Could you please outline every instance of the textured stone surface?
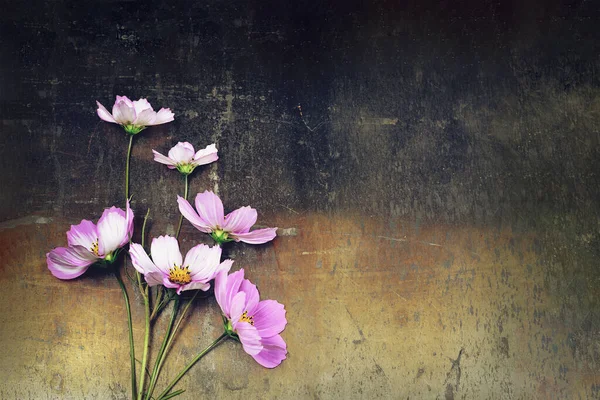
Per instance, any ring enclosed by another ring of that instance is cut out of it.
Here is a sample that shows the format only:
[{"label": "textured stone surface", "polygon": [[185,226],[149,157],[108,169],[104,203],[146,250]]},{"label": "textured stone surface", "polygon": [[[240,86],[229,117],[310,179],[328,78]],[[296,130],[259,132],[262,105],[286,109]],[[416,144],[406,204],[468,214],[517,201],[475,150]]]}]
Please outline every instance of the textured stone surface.
[{"label": "textured stone surface", "polygon": [[[1,398],[128,398],[129,387],[125,315],[116,280],[99,270],[71,282],[59,282],[46,271],[45,252],[65,244],[64,231],[83,218],[97,219],[103,208],[122,203],[127,138],[120,128],[97,119],[95,99],[110,108],[116,94],[148,98],[155,108],[169,107],[177,114],[174,123],[147,129],[134,139],[131,192],[138,225],[147,208],[151,209],[150,235],[174,233],[178,217],[174,199],[183,190],[179,175],[152,161],[151,148],[166,153],[177,141],[189,141],[199,148],[216,142],[221,160],[194,173],[190,183],[192,195],[207,188],[219,192],[228,211],[248,203],[259,210],[259,225],[280,227],[278,239],[264,246],[232,245],[228,252],[267,296],[287,305],[289,324],[283,335],[289,345],[289,358],[275,370],[263,370],[232,341],[220,346],[196,366],[179,386],[189,389],[181,398],[441,398],[527,398],[600,399],[600,282],[599,155],[598,5],[590,1],[558,1],[426,3],[398,5],[394,2],[198,2],[42,2],[35,6],[4,1],[0,18],[0,188],[0,282]],[[220,332],[220,319],[214,299],[199,300],[164,370],[170,376]],[[185,223],[182,235],[185,249],[206,238]],[[133,291],[136,340],[141,340],[143,312]]]}]

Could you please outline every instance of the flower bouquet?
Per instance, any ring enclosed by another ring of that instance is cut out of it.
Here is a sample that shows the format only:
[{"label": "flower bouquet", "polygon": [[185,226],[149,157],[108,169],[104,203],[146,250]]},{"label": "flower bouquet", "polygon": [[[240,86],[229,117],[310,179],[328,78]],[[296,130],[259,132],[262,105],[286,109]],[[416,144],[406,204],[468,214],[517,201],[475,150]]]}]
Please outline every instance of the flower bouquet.
[{"label": "flower bouquet", "polygon": [[[257,211],[249,206],[239,208],[225,215],[222,201],[215,193],[208,191],[196,194],[194,208],[188,201],[188,177],[197,167],[218,161],[216,144],[212,144],[196,152],[189,142],[179,142],[164,155],[153,149],[154,160],[180,172],[184,178],[185,184],[183,196],[177,196],[178,207],[181,214],[175,236],[165,235],[153,238],[149,248],[145,246],[145,228],[149,212],[145,216],[141,231],[141,243],[132,242],[134,230],[134,214],[129,193],[129,172],[130,158],[134,137],[149,126],[164,124],[174,120],[174,114],[167,107],[155,112],[146,98],[132,101],[125,96],[117,96],[111,112],[98,102],[97,114],[104,121],[121,125],[129,136],[125,173],[125,210],[114,206],[104,210],[97,223],[85,219],[71,227],[67,234],[67,247],[58,247],[46,254],[48,268],[55,277],[64,280],[79,278],[92,266],[101,266],[114,274],[123,293],[128,319],[131,373],[131,398],[139,400],[149,399],[166,400],[183,393],[184,389],[173,390],[185,373],[206,354],[227,338],[240,342],[245,352],[266,368],[275,368],[287,357],[286,343],[280,335],[287,324],[285,306],[273,300],[261,300],[256,286],[246,278],[244,269],[230,273],[233,263],[230,259],[222,260],[222,247],[230,242],[243,242],[251,244],[264,244],[276,238],[276,228],[251,229],[257,220]],[[209,291],[212,281],[216,301],[221,309],[223,321],[223,333],[189,362],[158,395],[156,386],[163,364],[181,324],[199,293]],[[138,290],[143,301],[145,319],[143,351],[141,361],[136,358],[128,290],[121,277],[119,266],[126,269],[129,259],[134,268],[133,289]],[[155,319],[169,303],[173,303],[173,311],[153,367],[149,368],[150,335]],[[191,248],[184,257],[180,250],[178,240],[184,217],[199,231],[210,235],[215,242],[214,246],[199,244]],[[180,305],[183,291],[191,294],[181,310]],[[141,363],[136,372],[136,362]]]}]

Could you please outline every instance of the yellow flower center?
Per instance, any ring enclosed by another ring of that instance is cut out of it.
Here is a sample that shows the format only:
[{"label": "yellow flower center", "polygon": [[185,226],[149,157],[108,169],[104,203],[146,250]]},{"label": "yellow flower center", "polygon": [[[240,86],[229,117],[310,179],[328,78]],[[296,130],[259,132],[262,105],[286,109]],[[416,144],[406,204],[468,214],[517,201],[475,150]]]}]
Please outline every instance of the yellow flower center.
[{"label": "yellow flower center", "polygon": [[191,282],[191,275],[189,270],[189,266],[183,267],[184,266],[179,266],[174,265],[174,267],[169,269],[169,280],[173,283],[182,284],[180,285],[186,284]]},{"label": "yellow flower center", "polygon": [[92,246],[89,250],[97,256],[99,256],[99,249],[98,238],[95,242],[93,242]]},{"label": "yellow flower center", "polygon": [[244,311],[244,312],[240,318],[239,322],[246,322],[252,325],[254,325],[253,318],[252,316],[248,316],[248,312],[246,311]]}]

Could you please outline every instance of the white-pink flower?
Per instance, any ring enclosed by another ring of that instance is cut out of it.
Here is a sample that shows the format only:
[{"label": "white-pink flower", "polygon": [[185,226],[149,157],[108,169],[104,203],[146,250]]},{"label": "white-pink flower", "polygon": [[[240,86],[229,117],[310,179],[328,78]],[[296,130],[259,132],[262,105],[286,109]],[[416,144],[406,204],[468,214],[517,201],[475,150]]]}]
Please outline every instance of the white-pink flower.
[{"label": "white-pink flower", "polygon": [[220,272],[215,279],[215,297],[226,319],[225,327],[226,333],[230,336],[239,338],[244,350],[249,354],[261,365],[268,368],[273,368],[277,366],[286,358],[287,350],[286,344],[280,335],[287,323],[286,316],[286,311],[283,305],[274,300],[266,300],[260,301],[259,293],[255,285],[248,280],[244,278],[244,270],[242,269],[229,275],[225,272]]},{"label": "white-pink flower", "polygon": [[128,243],[133,231],[133,213],[127,201],[126,211],[115,207],[105,210],[97,225],[88,220],[82,220],[80,224],[71,226],[71,228],[67,233],[68,247],[58,247],[47,253],[47,265],[53,275],[60,279],[73,279],[81,275],[95,262],[102,261],[112,263],[115,259],[119,249]]},{"label": "white-pink flower", "polygon": [[198,193],[195,200],[196,210],[191,206],[189,202],[182,197],[178,196],[179,209],[183,216],[195,227],[202,232],[210,234],[217,243],[221,244],[233,240],[237,242],[241,241],[251,244],[260,244],[268,242],[275,238],[277,228],[266,228],[250,231],[250,228],[257,222],[257,211],[253,208],[246,206],[233,211],[226,216],[224,214],[223,204],[217,195],[210,191],[206,191],[202,193]]},{"label": "white-pink flower", "polygon": [[178,169],[178,171],[185,175],[190,174],[197,166],[211,163],[218,160],[217,150],[215,144],[211,144],[205,148],[195,152],[193,145],[188,142],[180,142],[168,151],[168,157],[158,152],[153,149],[154,161],[164,164],[170,169]]},{"label": "white-pink flower", "polygon": [[112,109],[112,114],[100,103],[97,101],[98,108],[97,113],[100,118],[105,121],[122,125],[125,130],[130,134],[137,134],[148,126],[158,125],[173,121],[174,115],[169,108],[162,108],[156,113],[150,104],[146,99],[142,98],[136,101],[131,101],[127,96],[117,96]]},{"label": "white-pink flower", "polygon": [[203,244],[197,245],[188,251],[184,260],[180,251],[177,238],[169,236],[162,236],[153,239],[150,252],[152,260],[140,244],[132,243],[129,252],[131,256],[133,265],[137,271],[144,275],[145,279],[149,286],[163,285],[168,288],[176,289],[178,294],[187,290],[200,290],[207,291],[210,287],[209,282],[221,271],[227,273],[231,268],[233,260],[220,261],[222,249],[218,246],[209,247]]}]

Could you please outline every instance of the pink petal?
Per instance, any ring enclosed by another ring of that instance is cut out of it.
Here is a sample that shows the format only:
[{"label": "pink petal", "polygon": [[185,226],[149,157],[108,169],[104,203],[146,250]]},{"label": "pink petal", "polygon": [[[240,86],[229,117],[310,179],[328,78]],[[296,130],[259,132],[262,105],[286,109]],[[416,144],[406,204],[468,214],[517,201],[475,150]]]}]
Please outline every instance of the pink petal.
[{"label": "pink petal", "polygon": [[247,233],[252,226],[256,223],[257,217],[257,211],[249,206],[245,206],[233,211],[226,216],[224,224],[223,229],[234,234],[240,234]]},{"label": "pink petal", "polygon": [[261,338],[254,327],[250,324],[246,322],[239,322],[236,327],[236,332],[238,335],[241,343],[245,352],[253,356],[257,355],[263,350],[263,346],[261,343]]},{"label": "pink petal", "polygon": [[246,233],[231,235],[236,241],[240,241],[251,244],[262,244],[272,240],[276,237],[276,232],[277,228],[265,228],[256,230]]},{"label": "pink petal", "polygon": [[246,294],[243,292],[237,292],[232,298],[230,304],[230,315],[229,317],[232,322],[232,325],[235,331],[236,324],[240,322],[240,319],[246,310],[245,306],[246,300]]},{"label": "pink petal", "polygon": [[211,144],[204,149],[199,150],[193,157],[193,164],[197,166],[202,165],[208,164],[217,160],[218,160],[217,150],[215,144]]},{"label": "pink petal", "polygon": [[137,112],[136,110],[136,119],[132,123],[138,126],[151,126],[155,120],[156,116],[156,113],[151,109],[145,109],[145,110]]},{"label": "pink petal", "polygon": [[152,150],[152,151],[154,155],[154,161],[167,165],[170,169],[172,169],[176,168],[177,163],[173,160],[161,154],[154,150]]},{"label": "pink petal", "polygon": [[234,261],[230,259],[226,259],[222,263],[221,262],[217,268],[217,272],[215,275],[215,276],[222,271],[229,272],[231,268]]},{"label": "pink petal", "polygon": [[141,245],[136,243],[132,243],[129,249],[129,253],[131,257],[134,268],[139,272],[144,275],[148,274],[152,272],[156,272],[160,271],[152,261],[145,251]]},{"label": "pink petal", "polygon": [[218,270],[222,249],[218,246],[210,247],[203,244],[199,244],[190,249],[186,255],[184,263],[184,266],[189,266],[192,280],[197,281],[207,282],[213,279]]},{"label": "pink petal", "polygon": [[127,106],[131,108],[135,108],[135,106],[134,102],[130,100],[127,96],[121,96],[117,95],[116,98],[115,104],[120,102],[124,102]]},{"label": "pink petal", "polygon": [[164,281],[165,275],[161,272],[150,272],[146,274],[145,273],[144,277],[149,286],[151,287],[163,284],[163,279]]},{"label": "pink petal", "polygon": [[177,289],[177,294],[180,294],[182,289],[182,285],[178,284],[179,283],[174,283],[169,280],[169,276],[167,275],[163,275],[162,285],[168,288]]},{"label": "pink petal", "polygon": [[230,317],[230,309],[232,300],[239,290],[239,288],[244,278],[244,270],[242,269],[229,275],[224,270],[218,273],[215,279],[215,297],[223,312],[228,317]]},{"label": "pink petal", "polygon": [[286,316],[286,311],[283,305],[274,300],[265,300],[260,302],[257,306],[251,313],[253,317],[254,325],[262,337],[268,337],[276,335],[283,331],[287,323]]},{"label": "pink petal", "polygon": [[245,278],[240,287],[240,291],[246,293],[246,299],[245,310],[248,310],[250,316],[255,316],[253,311],[259,302],[259,298],[260,298],[258,290],[256,286],[250,281]]},{"label": "pink petal", "polygon": [[133,229],[133,215],[130,208],[127,208],[127,213],[121,209],[113,206],[109,209],[105,209],[102,216],[99,220],[97,225],[99,246],[99,254],[103,257],[121,247],[128,241]]},{"label": "pink petal", "polygon": [[97,101],[96,102],[98,107],[97,111],[97,115],[103,120],[107,122],[116,123],[118,123],[103,105]]},{"label": "pink petal", "polygon": [[182,264],[182,257],[179,248],[178,242],[176,238],[169,236],[159,236],[158,238],[154,238],[151,245],[151,254],[154,264],[164,273],[168,275],[169,269],[175,266],[180,267]]},{"label": "pink petal", "polygon": [[131,105],[135,110],[136,114],[138,115],[144,111],[149,110],[153,112],[154,113],[153,109],[150,103],[144,98],[139,98],[141,99],[132,102]]},{"label": "pink petal", "polygon": [[252,357],[261,365],[267,368],[273,368],[279,365],[286,357],[287,351],[287,347],[285,342],[280,335],[278,335],[268,338],[263,338],[261,341],[263,348],[258,354]]},{"label": "pink petal", "polygon": [[158,125],[173,121],[174,119],[174,115],[169,108],[161,108],[157,113],[156,117],[152,125]]},{"label": "pink petal", "polygon": [[196,282],[192,281],[191,283],[181,286],[179,293],[183,291],[192,290],[199,290],[206,291],[210,289],[210,284],[208,283],[200,282]]},{"label": "pink petal", "polygon": [[82,220],[80,224],[76,225],[72,225],[70,229],[67,233],[67,237],[69,246],[75,246],[77,245],[82,246],[91,251],[93,244],[98,241],[98,234],[96,226],[94,223],[88,220]]},{"label": "pink petal", "polygon": [[193,158],[194,154],[194,148],[190,143],[186,142],[180,142],[169,150],[168,156],[178,164],[183,164],[183,163],[187,164],[191,162]]},{"label": "pink petal", "polygon": [[202,232],[207,233],[212,232],[212,226],[199,216],[197,212],[193,209],[189,202],[182,197],[177,196],[177,200],[181,214],[196,228]]},{"label": "pink petal", "polygon": [[88,268],[92,264],[98,259],[94,254],[82,246],[74,246],[69,248],[59,247],[54,249],[50,252],[46,254],[47,260],[47,265],[52,274],[59,279],[73,279],[78,277],[84,273]]},{"label": "pink petal", "polygon": [[129,106],[126,102],[121,100],[116,102],[113,107],[112,112],[113,117],[118,124],[124,125],[131,124],[136,118],[136,116],[134,108]]},{"label": "pink petal", "polygon": [[197,194],[195,201],[196,209],[200,218],[201,218],[213,229],[220,227],[222,228],[224,224],[224,217],[223,204],[217,195],[210,191],[205,191],[205,192]]},{"label": "pink petal", "polygon": [[215,298],[221,309],[223,313],[227,316],[229,315],[229,306],[226,302],[226,290],[228,278],[227,272],[223,271],[219,271],[215,277],[214,290]]}]

